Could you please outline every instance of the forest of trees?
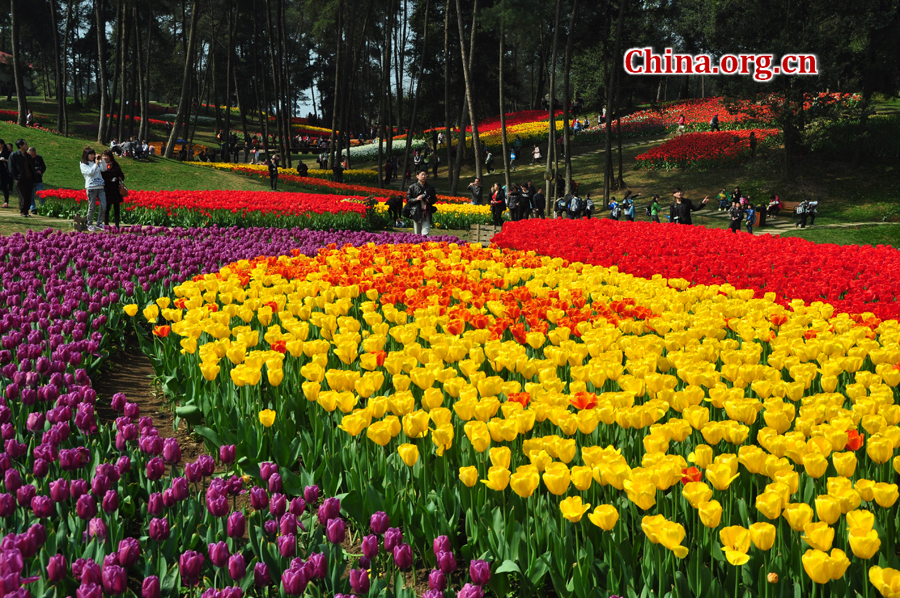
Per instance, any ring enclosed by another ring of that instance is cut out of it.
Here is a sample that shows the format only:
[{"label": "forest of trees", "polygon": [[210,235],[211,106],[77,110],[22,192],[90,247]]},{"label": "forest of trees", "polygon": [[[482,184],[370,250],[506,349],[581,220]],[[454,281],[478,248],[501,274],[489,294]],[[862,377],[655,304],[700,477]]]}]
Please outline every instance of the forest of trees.
[{"label": "forest of trees", "polygon": [[[118,113],[141,117],[139,136],[146,137],[150,100],[178,106],[169,141],[190,136],[200,114],[214,115],[216,130],[262,130],[285,143],[292,116],[309,105],[317,122],[332,130],[332,161],[347,146],[347,133],[377,129],[379,138],[390,138],[392,132],[436,127],[465,127],[499,113],[539,108],[546,97],[564,106],[577,95],[596,111],[608,105],[607,123],[622,106],[714,94],[742,97],[776,94],[788,163],[803,126],[803,113],[794,110],[806,93],[825,90],[861,93],[859,132],[864,135],[869,104],[874,93],[897,94],[900,82],[900,4],[895,0],[656,0],[640,3],[617,0],[192,0],[0,0],[0,49],[13,55],[13,81],[4,92],[18,97],[21,122],[28,107],[22,73],[31,64],[35,89],[58,101],[57,129],[68,134],[67,113],[70,108],[99,110],[98,142],[123,136],[123,119],[111,118]],[[748,77],[627,76],[621,67],[624,49],[645,46],[694,53],[813,53],[819,57],[818,77],[780,76],[765,84]],[[464,157],[465,143],[445,158],[458,174],[463,158],[482,164],[476,142],[473,156]],[[546,168],[550,179],[555,144],[550,144]],[[607,176],[612,179],[611,151],[607,151]]]}]

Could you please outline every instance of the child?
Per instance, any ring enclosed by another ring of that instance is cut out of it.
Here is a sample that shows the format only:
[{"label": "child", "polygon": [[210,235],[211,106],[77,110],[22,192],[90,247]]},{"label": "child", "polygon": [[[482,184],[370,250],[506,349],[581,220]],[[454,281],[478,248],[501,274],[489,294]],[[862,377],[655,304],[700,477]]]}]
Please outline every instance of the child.
[{"label": "child", "polygon": [[621,210],[618,202],[615,197],[611,197],[611,200],[609,205],[610,213],[610,218],[618,221],[621,214]]},{"label": "child", "polygon": [[634,222],[635,218],[635,214],[634,199],[630,197],[626,197],[623,202],[624,209],[624,213],[626,220],[630,222]]},{"label": "child", "polygon": [[584,214],[586,218],[591,219],[594,212],[595,207],[589,192],[586,197]]},{"label": "child", "polygon": [[722,188],[717,197],[718,201],[718,211],[726,211],[729,206],[729,200],[728,195],[725,189],[726,188]]},{"label": "child", "polygon": [[748,201],[745,212],[746,216],[746,224],[748,233],[753,234],[753,226],[755,222],[756,212],[753,206],[748,197]]}]

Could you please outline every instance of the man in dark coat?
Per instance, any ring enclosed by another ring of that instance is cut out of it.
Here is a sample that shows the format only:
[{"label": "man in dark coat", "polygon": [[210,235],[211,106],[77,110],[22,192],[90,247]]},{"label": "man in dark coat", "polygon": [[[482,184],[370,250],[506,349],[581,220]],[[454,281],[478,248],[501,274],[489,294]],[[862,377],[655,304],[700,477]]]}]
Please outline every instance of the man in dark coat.
[{"label": "man in dark coat", "polygon": [[681,190],[679,187],[673,194],[675,201],[671,204],[670,211],[670,220],[672,223],[689,225],[692,224],[691,212],[701,209],[708,203],[710,197],[706,196],[699,204],[695,206],[690,199],[684,198]]},{"label": "man in dark coat", "polygon": [[9,166],[11,177],[15,180],[19,197],[19,207],[20,215],[24,217],[30,217],[29,210],[32,198],[34,179],[34,164],[30,156],[27,152],[28,145],[24,139],[18,139],[15,143],[17,151],[12,154],[9,159]]}]

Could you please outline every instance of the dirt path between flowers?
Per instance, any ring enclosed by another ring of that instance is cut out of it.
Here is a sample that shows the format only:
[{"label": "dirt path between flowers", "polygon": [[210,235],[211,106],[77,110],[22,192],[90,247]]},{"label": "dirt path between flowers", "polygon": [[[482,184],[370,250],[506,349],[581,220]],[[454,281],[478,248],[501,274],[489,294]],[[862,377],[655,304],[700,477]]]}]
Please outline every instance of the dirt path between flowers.
[{"label": "dirt path between flowers", "polygon": [[114,394],[120,392],[124,393],[128,401],[138,404],[141,416],[151,416],[161,438],[176,438],[181,448],[183,462],[191,462],[205,452],[205,446],[188,433],[186,424],[182,423],[178,430],[174,430],[174,413],[167,404],[161,390],[153,381],[155,373],[149,358],[141,351],[134,337],[128,337],[125,347],[118,348],[101,366],[99,371],[93,377],[93,387],[100,397],[97,410],[99,416],[102,421],[112,424],[119,414],[113,411],[109,406],[109,402]]}]

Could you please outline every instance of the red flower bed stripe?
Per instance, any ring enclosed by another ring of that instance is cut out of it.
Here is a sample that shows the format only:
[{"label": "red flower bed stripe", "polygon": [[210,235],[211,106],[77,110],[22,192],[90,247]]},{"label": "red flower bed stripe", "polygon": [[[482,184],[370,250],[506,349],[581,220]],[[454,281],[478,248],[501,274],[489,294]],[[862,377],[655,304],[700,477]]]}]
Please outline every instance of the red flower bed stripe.
[{"label": "red flower bed stripe", "polygon": [[775,293],[777,300],[787,306],[793,298],[808,302],[823,301],[832,304],[838,312],[857,314],[871,312],[883,320],[900,318],[900,276],[900,250],[886,246],[841,246],[830,244],[817,244],[801,239],[762,235],[734,234],[724,229],[636,222],[630,223],[602,220],[530,220],[507,224],[492,241],[501,247],[535,251],[543,255],[608,267],[617,266],[620,271],[647,278],[657,274],[670,278],[684,278],[692,284],[730,284],[737,288],[753,289],[759,298],[769,292]]},{"label": "red flower bed stripe", "polygon": [[674,138],[635,157],[641,166],[648,169],[701,168],[733,166],[746,158],[750,153],[749,137],[752,132],[756,133],[757,141],[761,143],[764,139],[778,135],[778,129],[746,129],[726,131],[689,133]]}]

